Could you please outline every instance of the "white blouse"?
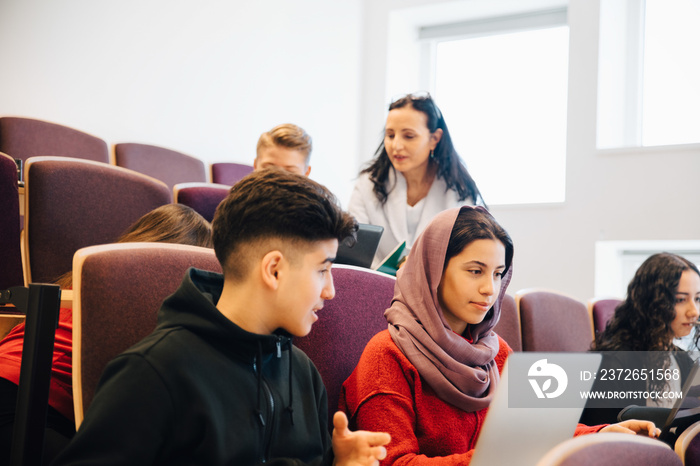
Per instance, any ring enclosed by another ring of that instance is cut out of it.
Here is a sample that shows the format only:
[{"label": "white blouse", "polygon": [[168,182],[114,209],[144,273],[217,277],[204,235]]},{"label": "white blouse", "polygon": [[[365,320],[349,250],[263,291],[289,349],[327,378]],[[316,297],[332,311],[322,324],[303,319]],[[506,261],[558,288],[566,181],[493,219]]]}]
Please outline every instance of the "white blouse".
[{"label": "white blouse", "polygon": [[355,217],[358,222],[382,226],[384,230],[372,266],[376,267],[401,242],[406,241],[408,247],[412,246],[415,240],[426,227],[435,215],[447,209],[467,205],[473,205],[473,200],[468,198],[460,202],[458,194],[455,190],[448,190],[446,184],[442,178],[435,179],[426,197],[413,207],[407,205],[407,187],[405,179],[401,173],[391,169],[387,181],[387,189],[388,195],[384,205],[379,201],[373,190],[373,184],[367,173],[362,173],[358,178],[351,196],[348,211]]}]

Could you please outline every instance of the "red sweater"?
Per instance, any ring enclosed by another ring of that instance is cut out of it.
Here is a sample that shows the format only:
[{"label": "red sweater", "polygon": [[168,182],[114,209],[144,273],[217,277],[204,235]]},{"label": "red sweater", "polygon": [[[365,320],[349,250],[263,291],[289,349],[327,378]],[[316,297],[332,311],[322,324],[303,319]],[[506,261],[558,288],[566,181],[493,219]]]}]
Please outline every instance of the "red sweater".
[{"label": "red sweater", "polygon": [[[60,308],[59,321],[55,336],[55,341],[52,364],[49,398],[49,404],[69,420],[74,420],[72,388],[72,310],[67,308]],[[19,385],[19,379],[25,329],[26,324],[22,323],[13,328],[9,334],[0,342],[0,377]]]},{"label": "red sweater", "polygon": [[[391,436],[391,441],[387,448],[387,456],[381,465],[464,465],[469,463],[481,428],[487,413],[487,408],[477,412],[466,412],[440,399],[433,390],[420,376],[418,372],[393,341],[386,329],[376,335],[367,345],[356,368],[343,386],[339,408],[348,415],[351,430],[358,429],[372,431],[388,432]],[[495,360],[500,372],[512,349],[499,337],[500,348]],[[575,435],[596,432],[605,426],[589,427],[579,423]]]}]

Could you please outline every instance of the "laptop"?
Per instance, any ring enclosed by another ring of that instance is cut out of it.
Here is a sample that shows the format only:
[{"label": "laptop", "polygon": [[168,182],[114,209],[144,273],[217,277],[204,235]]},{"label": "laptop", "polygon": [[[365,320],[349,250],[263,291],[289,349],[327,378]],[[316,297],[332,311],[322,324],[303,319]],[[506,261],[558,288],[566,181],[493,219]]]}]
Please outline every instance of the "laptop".
[{"label": "laptop", "polygon": [[[681,389],[682,396],[675,398],[673,408],[639,405],[630,405],[622,409],[618,415],[618,420],[640,419],[649,420],[655,423],[657,427],[661,429],[659,439],[673,447],[678,436],[683,430],[696,421],[700,420],[700,360],[696,360],[693,365]],[[662,389],[666,391],[670,389]]]},{"label": "laptop", "polygon": [[682,397],[677,398],[662,428],[660,439],[673,446],[677,437],[677,432],[680,433],[691,424],[700,419],[700,378],[700,361],[696,360],[693,365],[689,374],[682,388]]},{"label": "laptop", "polygon": [[357,240],[353,246],[348,246],[341,242],[338,248],[335,263],[340,264],[354,265],[359,267],[370,268],[380,241],[384,228],[380,226],[360,223],[357,233]]},{"label": "laptop", "polygon": [[[477,441],[470,465],[477,466],[510,465],[533,466],[550,450],[560,443],[573,437],[586,401],[579,392],[592,389],[593,377],[587,380],[579,374],[587,372],[594,375],[602,361],[599,353],[536,353],[524,352],[511,354],[506,361],[501,377]],[[562,371],[565,375],[563,383],[560,377]]]}]

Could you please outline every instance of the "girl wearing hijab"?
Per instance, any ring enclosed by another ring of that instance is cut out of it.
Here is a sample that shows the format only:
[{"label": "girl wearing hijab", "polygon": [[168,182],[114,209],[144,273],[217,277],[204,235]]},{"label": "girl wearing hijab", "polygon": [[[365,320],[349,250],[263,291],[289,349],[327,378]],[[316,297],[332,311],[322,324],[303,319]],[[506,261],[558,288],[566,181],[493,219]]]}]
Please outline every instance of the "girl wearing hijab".
[{"label": "girl wearing hijab", "polygon": [[[367,345],[355,370],[344,384],[339,408],[346,412],[353,428],[391,433],[392,442],[387,446],[387,457],[381,464],[468,464],[489,404],[499,382],[500,372],[512,348],[492,330],[500,316],[501,303],[512,274],[513,243],[507,233],[484,208],[465,206],[444,211],[436,216],[416,242],[404,266],[398,273],[392,305],[385,313],[389,328],[375,336]],[[620,424],[589,427],[581,424],[577,427],[576,435],[601,431],[634,432],[646,431],[651,437],[660,433],[651,422],[628,421]]]}]

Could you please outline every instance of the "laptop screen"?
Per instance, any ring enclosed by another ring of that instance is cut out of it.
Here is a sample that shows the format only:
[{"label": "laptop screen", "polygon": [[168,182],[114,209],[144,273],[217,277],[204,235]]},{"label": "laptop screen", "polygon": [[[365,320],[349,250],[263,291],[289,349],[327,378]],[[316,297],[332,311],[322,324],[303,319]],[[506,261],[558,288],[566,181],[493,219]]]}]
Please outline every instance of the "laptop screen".
[{"label": "laptop screen", "polygon": [[585,380],[578,376],[582,371],[597,372],[602,356],[594,353],[552,353],[518,352],[509,356],[503,369],[502,375],[480,432],[470,464],[472,466],[512,465],[525,466],[535,466],[546,453],[560,443],[573,437],[580,416],[585,404],[585,399],[580,397],[579,392],[589,390],[593,384],[592,379]]},{"label": "laptop screen", "polygon": [[360,267],[370,268],[384,229],[382,226],[366,224],[359,224],[359,228],[357,232],[357,240],[353,246],[349,246],[341,242],[339,245],[335,263],[340,264],[352,265]]}]

